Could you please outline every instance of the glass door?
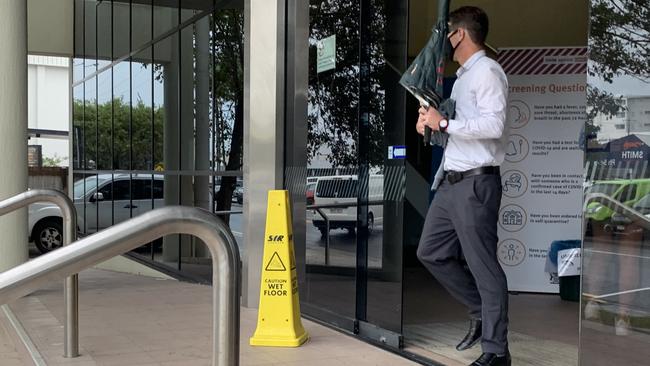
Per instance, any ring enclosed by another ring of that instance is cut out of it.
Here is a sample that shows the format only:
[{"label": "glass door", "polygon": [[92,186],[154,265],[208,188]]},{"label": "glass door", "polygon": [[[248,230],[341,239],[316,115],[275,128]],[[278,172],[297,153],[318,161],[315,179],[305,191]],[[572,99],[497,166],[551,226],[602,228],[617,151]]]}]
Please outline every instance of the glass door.
[{"label": "glass door", "polygon": [[650,338],[650,252],[648,245],[650,241],[650,173],[648,169],[650,120],[650,65],[648,58],[649,28],[640,24],[646,23],[650,12],[648,2],[591,0],[591,26],[589,40],[590,51],[588,89],[588,119],[586,127],[585,200],[585,231],[582,270],[580,365],[646,365],[650,356],[650,350],[647,346]]},{"label": "glass door", "polygon": [[309,60],[308,103],[305,193],[305,291],[300,293],[305,313],[340,327],[397,348],[401,343],[402,205],[404,190],[404,161],[401,154],[388,153],[403,146],[404,127],[403,122],[404,94],[397,83],[405,66],[406,1],[389,3],[382,0],[366,0],[357,2],[311,0],[309,6]]}]

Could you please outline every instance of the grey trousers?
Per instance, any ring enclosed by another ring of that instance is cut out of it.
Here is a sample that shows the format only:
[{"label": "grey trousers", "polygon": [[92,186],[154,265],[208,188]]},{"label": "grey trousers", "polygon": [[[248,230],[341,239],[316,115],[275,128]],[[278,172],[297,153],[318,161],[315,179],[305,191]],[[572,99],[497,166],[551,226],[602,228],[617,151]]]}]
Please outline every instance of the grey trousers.
[{"label": "grey trousers", "polygon": [[497,255],[498,238],[497,233],[498,217],[501,199],[501,179],[499,175],[478,175],[465,178],[454,185],[444,180],[437,191],[428,211],[417,252],[418,258],[438,281],[446,288],[453,297],[468,307],[470,316],[482,319],[482,352],[501,354],[507,350],[508,306],[507,280],[498,260]]}]

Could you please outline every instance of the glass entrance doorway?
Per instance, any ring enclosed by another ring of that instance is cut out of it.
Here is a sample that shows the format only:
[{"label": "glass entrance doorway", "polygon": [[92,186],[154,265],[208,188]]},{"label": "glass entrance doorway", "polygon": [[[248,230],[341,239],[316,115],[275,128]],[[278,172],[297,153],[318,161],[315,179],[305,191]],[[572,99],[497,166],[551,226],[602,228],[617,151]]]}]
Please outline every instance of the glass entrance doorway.
[{"label": "glass entrance doorway", "polygon": [[[550,267],[556,245],[570,242],[580,247],[580,216],[582,155],[577,142],[561,156],[539,154],[537,145],[548,145],[565,139],[550,131],[560,128],[576,142],[583,121],[569,122],[559,117],[541,117],[539,110],[553,110],[562,115],[562,108],[585,111],[584,93],[549,96],[533,89],[522,92],[521,86],[560,84],[569,79],[578,81],[583,89],[586,79],[586,57],[588,9],[586,2],[550,7],[548,2],[530,1],[522,8],[521,2],[509,1],[494,4],[462,1],[451,1],[451,9],[464,5],[479,5],[486,11],[490,19],[489,46],[488,55],[499,62],[508,76],[510,91],[508,115],[509,142],[502,170],[503,196],[499,220],[498,257],[509,281],[509,347],[516,365],[578,365],[579,308],[577,290],[569,296],[560,296],[559,279]],[[480,344],[469,350],[458,352],[455,348],[467,331],[469,324],[468,310],[453,298],[416,259],[413,251],[418,240],[404,242],[403,313],[404,351],[447,365],[468,365],[482,354]],[[413,219],[405,220],[405,231],[419,235],[430,198],[428,183],[437,168],[441,152],[426,148],[429,158],[410,156],[408,162],[414,169],[407,169],[407,202],[412,208]],[[436,19],[436,2],[410,1],[408,53],[409,58],[415,57],[428,37]],[[544,180],[543,175],[576,175],[576,188],[562,198],[553,193],[537,189]],[[562,223],[549,220],[537,220],[538,215],[577,217]],[[406,113],[406,134],[414,134],[413,127],[416,117],[409,113],[415,106]],[[550,57],[565,57],[570,66],[545,65]],[[449,87],[454,82],[457,63],[448,66],[447,77]],[[572,200],[572,205],[561,206],[563,201]],[[527,24],[514,24],[525,19]],[[563,167],[556,160],[567,162]]]},{"label": "glass entrance doorway", "polygon": [[[399,78],[431,34],[437,3],[423,0],[397,1],[366,0],[357,2],[311,0],[309,4],[307,116],[303,121],[297,118],[288,126],[291,136],[299,136],[304,128],[304,140],[287,147],[291,162],[286,165],[285,180],[302,210],[298,222],[304,220],[304,232],[296,236],[297,254],[304,253],[304,279],[301,285],[301,306],[304,314],[421,360],[444,364],[468,364],[480,355],[480,346],[459,354],[454,348],[467,330],[467,311],[449,296],[418,261],[415,254],[429,202],[434,197],[429,185],[441,159],[442,150],[423,145],[414,128],[418,105],[398,84]],[[575,301],[579,295],[559,297],[559,279],[553,271],[546,272],[544,264],[550,250],[551,241],[528,242],[506,229],[504,238],[523,243],[526,252],[505,245],[503,266],[517,267],[539,280],[535,286],[526,287],[516,281],[522,277],[513,272],[510,311],[510,345],[516,364],[576,365],[578,361],[579,304]],[[585,1],[548,7],[548,1],[532,1],[523,10],[519,2],[509,1],[497,5],[483,4],[493,26],[487,41],[494,47],[490,56],[523,67],[531,60],[524,55],[544,57],[574,57],[572,67],[541,65],[557,78],[586,74],[577,64],[586,65],[588,6]],[[521,190],[523,182],[534,184],[531,172],[524,171],[517,180],[508,176],[506,189]],[[527,211],[527,219],[534,228],[545,230],[541,222],[532,225],[536,215],[554,209],[542,205]],[[576,233],[559,239],[580,239],[581,224],[576,211],[575,219],[566,224]],[[451,92],[456,68],[450,65],[446,75],[446,93]],[[513,211],[504,225],[523,225],[519,215]],[[553,164],[529,150],[543,169]],[[521,125],[518,134],[525,137],[522,117],[513,115],[508,117]],[[573,190],[571,196],[580,210],[581,189]],[[522,152],[523,142],[514,141],[514,155]],[[464,1],[452,1],[452,9],[468,3]],[[580,154],[576,174],[582,174],[582,158]],[[511,62],[503,58],[505,49],[510,50]],[[528,261],[533,264],[529,267],[517,265]],[[573,108],[580,103],[565,103]]]}]

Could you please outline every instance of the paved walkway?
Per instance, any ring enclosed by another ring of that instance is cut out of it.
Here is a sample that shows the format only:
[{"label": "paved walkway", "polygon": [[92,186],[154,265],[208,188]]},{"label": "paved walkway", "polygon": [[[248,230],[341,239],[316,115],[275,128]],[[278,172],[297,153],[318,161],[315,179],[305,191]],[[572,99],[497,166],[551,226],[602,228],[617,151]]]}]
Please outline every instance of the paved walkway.
[{"label": "paved walkway", "polygon": [[[20,320],[49,365],[116,365],[151,366],[210,365],[211,353],[211,287],[170,280],[162,280],[101,270],[90,270],[80,273],[80,344],[82,356],[75,359],[66,359],[62,357],[63,330],[62,325],[63,305],[62,284],[54,283],[39,291],[12,304],[11,308]],[[307,344],[296,349],[254,347],[248,346],[248,339],[256,328],[257,310],[241,309],[241,365],[282,365],[286,366],[299,365],[322,366],[345,365],[363,366],[370,365],[416,365],[414,363],[348,336],[306,320],[302,321],[311,338]],[[9,345],[6,350],[10,356],[15,353]],[[0,348],[0,357],[5,354],[5,348]],[[8,365],[3,361],[2,366]]]},{"label": "paved walkway", "polygon": [[0,309],[0,365],[5,366],[16,366],[31,365],[25,362],[24,354],[16,345],[17,339],[11,336],[7,330],[10,329],[10,325],[2,309]]}]

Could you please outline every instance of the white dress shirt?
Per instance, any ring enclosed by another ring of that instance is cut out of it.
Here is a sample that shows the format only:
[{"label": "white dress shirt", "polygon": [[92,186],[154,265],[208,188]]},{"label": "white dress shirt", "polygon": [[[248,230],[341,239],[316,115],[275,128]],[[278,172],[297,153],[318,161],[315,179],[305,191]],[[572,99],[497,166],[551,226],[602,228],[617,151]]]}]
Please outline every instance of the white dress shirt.
[{"label": "white dress shirt", "polygon": [[447,131],[449,138],[445,152],[444,171],[464,171],[485,166],[498,166],[504,161],[507,139],[506,114],[507,108],[508,84],[506,76],[500,65],[492,59],[486,56],[485,51],[478,51],[469,58],[457,71],[457,79],[453,87],[451,96],[456,102],[456,115],[454,119],[449,120]]}]

